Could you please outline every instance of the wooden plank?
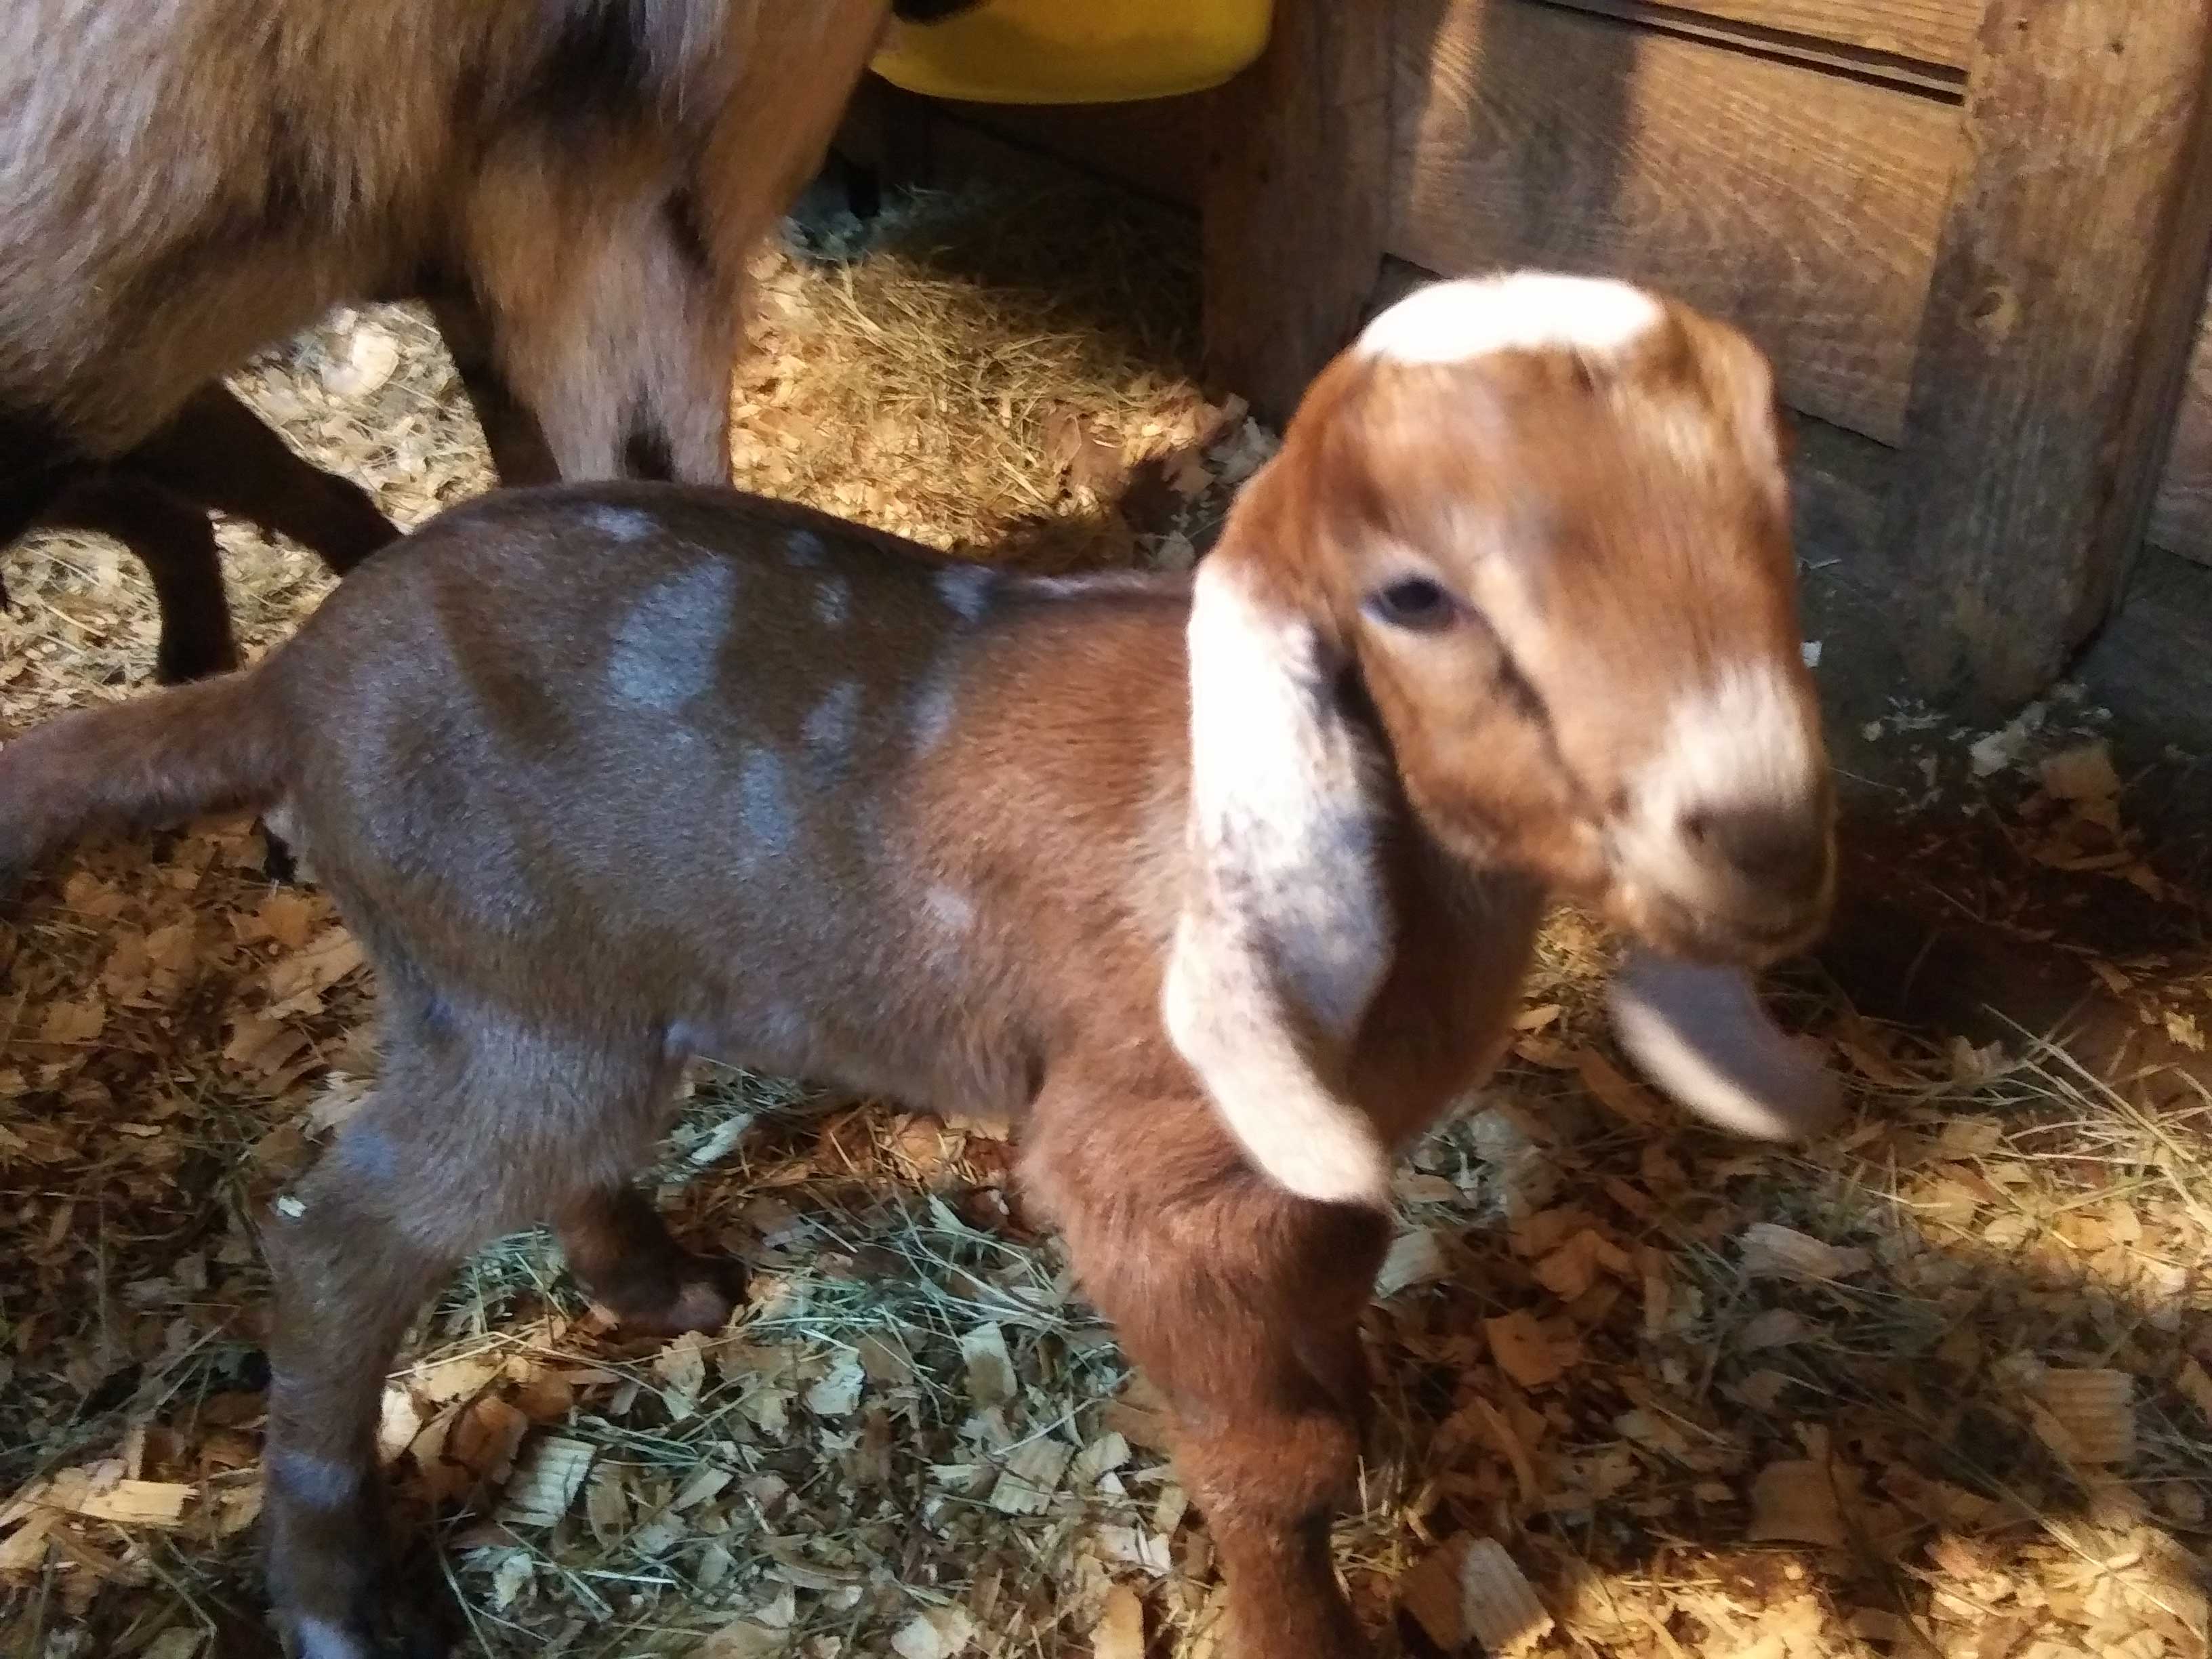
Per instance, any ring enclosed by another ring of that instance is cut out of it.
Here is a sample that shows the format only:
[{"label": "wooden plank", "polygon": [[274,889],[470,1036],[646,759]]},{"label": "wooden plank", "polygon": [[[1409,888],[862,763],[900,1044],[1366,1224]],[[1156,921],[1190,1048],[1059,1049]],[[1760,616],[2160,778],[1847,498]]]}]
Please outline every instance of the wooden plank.
[{"label": "wooden plank", "polygon": [[1990,0],[1966,105],[1973,164],[1963,169],[1942,234],[1923,331],[1887,539],[1908,556],[1913,590],[1906,643],[1916,677],[1929,692],[2002,706],[2030,696],[2053,678],[2110,611],[2147,524],[2200,311],[2212,240],[2212,9],[2201,0]]},{"label": "wooden plank", "polygon": [[[2154,550],[2146,553],[2116,615],[2084,654],[2077,672],[2099,704],[2113,708],[2125,727],[2136,727],[2147,739],[2148,759],[2169,744],[2194,757],[2212,754],[2212,569]],[[2188,827],[2202,836],[2212,830],[2212,812],[2192,811]],[[2201,798],[2212,776],[2198,767],[2196,790]],[[2166,819],[2176,825],[2188,822],[2167,804]]]},{"label": "wooden plank", "polygon": [[1653,13],[1677,12],[1717,19],[1760,30],[1837,43],[1868,53],[1964,69],[1970,64],[1981,9],[1980,0],[1672,0],[1647,8]]},{"label": "wooden plank", "polygon": [[1208,103],[1217,94],[1203,93],[1175,98],[1115,105],[1067,106],[942,104],[936,117],[946,127],[969,127],[1009,143],[1041,153],[1147,196],[1182,207],[1196,208],[1200,198],[1205,167]]},{"label": "wooden plank", "polygon": [[[1728,15],[1737,10],[1769,9],[1753,6],[1714,8],[1657,3],[1656,0],[1543,0],[1547,3],[1635,23],[1649,28],[1725,46],[1738,51],[1772,56],[1954,100],[1964,92],[1965,71],[1961,65],[1922,56],[1874,48],[1820,33],[1770,27]],[[1966,45],[1970,47],[1977,4],[1965,19]],[[1826,17],[1822,10],[1810,21]]]},{"label": "wooden plank", "polygon": [[1745,326],[1776,358],[1790,398],[1808,412],[1878,439],[1894,440],[1902,424],[1922,301],[1961,138],[1960,110],[1933,100],[1519,0],[1401,0],[1389,252],[1446,273],[1521,264],[1620,274],[1657,285]]},{"label": "wooden plank", "polygon": [[1285,420],[1308,381],[1349,338],[1380,270],[1387,222],[1390,139],[1390,9],[1327,0],[1277,0],[1271,43],[1260,62],[1221,92],[1213,106],[1203,196],[1204,333],[1208,380],[1242,393],[1266,419]]},{"label": "wooden plank", "polygon": [[2150,538],[2156,545],[2201,562],[2212,563],[2212,310],[2208,310],[2200,324],[2185,386],[2183,398],[2154,512]]}]

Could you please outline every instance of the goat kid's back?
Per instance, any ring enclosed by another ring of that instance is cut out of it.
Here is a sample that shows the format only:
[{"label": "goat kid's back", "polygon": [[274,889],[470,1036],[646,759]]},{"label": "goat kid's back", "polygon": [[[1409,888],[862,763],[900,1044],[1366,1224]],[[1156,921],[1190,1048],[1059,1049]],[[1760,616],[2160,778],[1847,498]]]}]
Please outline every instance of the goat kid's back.
[{"label": "goat kid's back", "polygon": [[293,641],[248,673],[60,720],[0,748],[0,871],[26,871],[72,835],[233,806],[276,807],[385,971],[458,987],[524,1019],[655,1041],[787,1073],[826,1076],[921,1103],[1012,1112],[1028,1099],[1052,1035],[1076,1022],[1157,1024],[1160,968],[1174,925],[1188,793],[1182,583],[1011,579],[796,510],[726,494],[611,488],[513,491],[454,512],[350,576]]}]

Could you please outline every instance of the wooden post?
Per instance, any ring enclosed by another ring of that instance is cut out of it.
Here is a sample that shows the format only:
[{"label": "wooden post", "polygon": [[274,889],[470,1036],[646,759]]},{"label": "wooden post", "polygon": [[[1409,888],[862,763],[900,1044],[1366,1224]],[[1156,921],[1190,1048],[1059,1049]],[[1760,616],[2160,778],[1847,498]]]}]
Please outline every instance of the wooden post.
[{"label": "wooden post", "polygon": [[1244,396],[1262,417],[1278,424],[1286,418],[1309,381],[1351,337],[1381,270],[1389,209],[1391,7],[1368,0],[1277,0],[1271,43],[1261,60],[1218,95],[1211,109],[1202,208],[1204,341],[1208,381]]},{"label": "wooden post", "polygon": [[2181,387],[2212,245],[2212,122],[2206,109],[2212,69],[2212,0],[1989,0],[1966,88],[1965,158],[1941,237],[1918,347],[1886,541],[1904,577],[1900,609],[1912,671],[1924,690],[1990,707],[2015,703],[2045,688],[2111,610],[2145,528]]}]

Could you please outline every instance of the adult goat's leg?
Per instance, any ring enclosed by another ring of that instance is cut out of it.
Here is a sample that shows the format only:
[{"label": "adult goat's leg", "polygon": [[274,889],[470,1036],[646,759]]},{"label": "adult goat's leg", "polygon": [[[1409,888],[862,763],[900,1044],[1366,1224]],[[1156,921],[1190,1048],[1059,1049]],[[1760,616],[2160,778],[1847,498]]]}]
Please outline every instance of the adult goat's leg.
[{"label": "adult goat's leg", "polygon": [[[535,421],[561,477],[574,480],[637,477],[717,485],[729,482],[728,409],[737,327],[735,284],[714,282],[672,225],[665,204],[656,201],[594,202],[591,222],[576,226],[557,253],[547,251],[544,225],[512,225],[514,200],[504,198],[476,217],[479,245],[471,270],[489,324],[498,374]],[[568,198],[553,191],[543,211],[552,216],[567,211]]]},{"label": "adult goat's leg", "polygon": [[155,592],[161,621],[155,678],[167,684],[179,683],[234,668],[238,660],[214,530],[206,510],[153,482],[118,469],[101,468],[75,479],[46,512],[41,522],[105,533],[120,542],[144,564]]},{"label": "adult goat's leg", "polygon": [[520,399],[497,360],[490,323],[474,300],[458,291],[441,289],[427,301],[482,430],[501,483],[512,487],[557,482],[562,473],[535,416]]},{"label": "adult goat's leg", "polygon": [[210,385],[193,395],[179,415],[126,457],[123,465],[146,475],[179,495],[290,537],[317,554],[333,572],[342,574],[398,536],[398,531],[361,485],[323,471],[301,458],[252,410],[221,385]]}]

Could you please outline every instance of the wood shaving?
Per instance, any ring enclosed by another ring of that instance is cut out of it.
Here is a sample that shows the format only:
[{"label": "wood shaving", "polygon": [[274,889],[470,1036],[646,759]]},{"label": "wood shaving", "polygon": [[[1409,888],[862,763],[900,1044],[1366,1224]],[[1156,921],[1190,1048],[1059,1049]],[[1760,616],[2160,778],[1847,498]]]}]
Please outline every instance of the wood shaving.
[{"label": "wood shaving", "polygon": [[1555,1622],[1511,1556],[1496,1540],[1462,1534],[1447,1542],[1407,1575],[1403,1586],[1403,1602],[1434,1643],[1449,1651],[1475,1642],[1486,1655],[1510,1656],[1528,1651],[1553,1630]]}]

